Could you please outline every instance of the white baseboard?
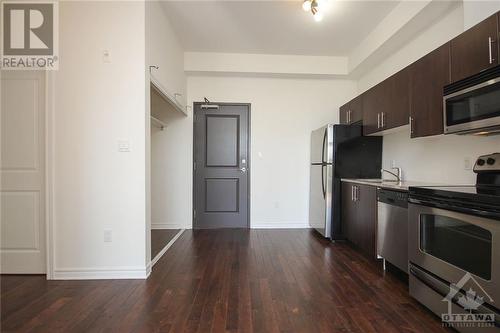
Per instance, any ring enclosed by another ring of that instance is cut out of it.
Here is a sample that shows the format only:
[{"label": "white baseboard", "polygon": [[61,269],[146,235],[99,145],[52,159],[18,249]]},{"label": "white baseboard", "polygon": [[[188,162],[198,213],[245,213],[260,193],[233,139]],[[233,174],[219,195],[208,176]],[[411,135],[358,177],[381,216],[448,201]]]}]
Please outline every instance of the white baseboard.
[{"label": "white baseboard", "polygon": [[151,228],[152,230],[157,229],[190,229],[193,227],[190,225],[188,226],[184,223],[168,223],[152,222],[151,224]]},{"label": "white baseboard", "polygon": [[301,222],[283,223],[261,222],[252,222],[250,228],[253,229],[311,229],[310,225],[306,222]]},{"label": "white baseboard", "polygon": [[185,230],[186,229],[181,229],[164,247],[151,261],[148,265],[149,269],[151,270],[151,269],[159,260],[174,243],[182,234]]},{"label": "white baseboard", "polygon": [[83,280],[106,279],[145,279],[150,275],[151,267],[144,266],[146,267],[120,267],[86,268],[55,268],[53,276],[53,280]]}]

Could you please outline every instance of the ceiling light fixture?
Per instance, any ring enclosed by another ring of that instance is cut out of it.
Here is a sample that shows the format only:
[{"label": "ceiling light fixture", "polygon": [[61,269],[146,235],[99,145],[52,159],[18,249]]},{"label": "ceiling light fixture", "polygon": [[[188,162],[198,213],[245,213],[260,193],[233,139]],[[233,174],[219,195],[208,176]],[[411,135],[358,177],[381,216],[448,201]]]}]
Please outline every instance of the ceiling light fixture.
[{"label": "ceiling light fixture", "polygon": [[323,18],[323,12],[326,4],[326,0],[305,0],[302,5],[303,10],[307,12],[311,12],[313,15],[315,21],[318,22],[322,20]]}]

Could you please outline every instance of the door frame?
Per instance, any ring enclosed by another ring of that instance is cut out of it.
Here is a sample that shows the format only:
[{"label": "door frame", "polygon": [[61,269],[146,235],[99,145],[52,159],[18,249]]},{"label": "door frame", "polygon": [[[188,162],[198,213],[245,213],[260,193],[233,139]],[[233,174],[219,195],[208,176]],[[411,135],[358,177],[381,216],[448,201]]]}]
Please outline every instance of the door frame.
[{"label": "door frame", "polygon": [[45,87],[45,162],[45,221],[46,243],[46,279],[50,280],[54,279],[55,248],[54,231],[54,219],[53,215],[54,207],[54,179],[55,143],[54,135],[55,123],[55,71],[45,71],[44,79]]},{"label": "door frame", "polygon": [[194,167],[195,163],[196,153],[195,149],[196,145],[195,143],[197,138],[196,135],[196,129],[195,125],[197,113],[196,112],[196,106],[208,104],[228,106],[247,106],[248,110],[248,133],[247,148],[248,152],[247,159],[247,175],[248,179],[247,194],[246,192],[247,198],[247,229],[251,228],[250,217],[251,219],[251,174],[252,170],[251,145],[251,103],[212,102],[207,103],[205,102],[193,102],[193,132],[192,165],[192,228],[195,229],[195,219],[196,201],[195,197],[196,181],[196,176]]}]

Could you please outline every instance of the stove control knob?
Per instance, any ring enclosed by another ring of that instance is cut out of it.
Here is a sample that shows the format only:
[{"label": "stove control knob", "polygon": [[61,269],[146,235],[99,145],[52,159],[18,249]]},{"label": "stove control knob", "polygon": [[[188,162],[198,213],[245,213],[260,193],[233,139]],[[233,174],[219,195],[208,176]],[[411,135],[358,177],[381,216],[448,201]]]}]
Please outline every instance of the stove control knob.
[{"label": "stove control knob", "polygon": [[478,159],[477,161],[477,165],[482,166],[485,164],[485,160],[483,159]]},{"label": "stove control knob", "polygon": [[493,165],[495,163],[495,159],[493,158],[488,158],[486,162],[488,165]]}]

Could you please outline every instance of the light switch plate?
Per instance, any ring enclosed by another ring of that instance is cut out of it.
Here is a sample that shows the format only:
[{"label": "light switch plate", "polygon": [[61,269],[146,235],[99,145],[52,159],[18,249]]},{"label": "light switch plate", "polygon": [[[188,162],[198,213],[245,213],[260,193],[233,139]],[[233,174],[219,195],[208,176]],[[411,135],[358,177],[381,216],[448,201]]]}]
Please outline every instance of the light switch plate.
[{"label": "light switch plate", "polygon": [[111,55],[109,50],[103,50],[103,63],[111,63]]},{"label": "light switch plate", "polygon": [[104,232],[104,242],[112,242],[112,230],[110,229],[105,229]]},{"label": "light switch plate", "polygon": [[464,170],[472,170],[472,162],[470,157],[465,157],[464,160]]},{"label": "light switch plate", "polygon": [[130,145],[129,141],[125,140],[119,140],[118,143],[118,152],[130,152]]}]

